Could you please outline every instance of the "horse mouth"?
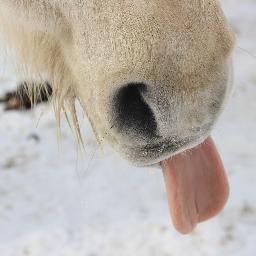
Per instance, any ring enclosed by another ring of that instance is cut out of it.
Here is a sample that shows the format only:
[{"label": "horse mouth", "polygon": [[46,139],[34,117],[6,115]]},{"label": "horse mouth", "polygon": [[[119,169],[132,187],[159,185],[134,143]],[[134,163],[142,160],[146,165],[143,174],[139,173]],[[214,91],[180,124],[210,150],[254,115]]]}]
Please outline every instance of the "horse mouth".
[{"label": "horse mouth", "polygon": [[158,164],[162,161],[167,159],[174,155],[178,154],[199,144],[205,140],[209,135],[204,135],[199,138],[196,136],[187,137],[182,139],[176,138],[170,138],[153,144],[149,144],[142,146],[118,145],[118,150],[122,155],[126,159],[131,162],[135,165],[140,166],[148,166]]},{"label": "horse mouth", "polygon": [[173,224],[178,231],[183,234],[191,233],[197,225],[199,223],[213,217],[219,213],[225,205],[229,195],[229,187],[227,178],[224,167],[215,145],[211,137],[206,136],[199,139],[193,138],[188,138],[176,141],[172,139],[163,143],[152,145],[148,145],[142,148],[125,148],[124,154],[132,161],[139,165],[160,164],[163,171],[166,187],[169,206]]}]

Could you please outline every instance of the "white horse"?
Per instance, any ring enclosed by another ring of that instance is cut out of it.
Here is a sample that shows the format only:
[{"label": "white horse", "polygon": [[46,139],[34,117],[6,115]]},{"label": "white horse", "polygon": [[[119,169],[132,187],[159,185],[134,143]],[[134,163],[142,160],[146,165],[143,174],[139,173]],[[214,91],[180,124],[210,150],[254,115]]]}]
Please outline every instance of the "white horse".
[{"label": "white horse", "polygon": [[[38,79],[46,76],[52,86],[57,114],[63,109],[69,111],[78,134],[80,129],[77,124],[74,103],[77,98],[87,114],[99,142],[111,144],[124,158],[137,165],[150,165],[158,163],[163,167],[174,225],[181,233],[187,233],[193,230],[197,223],[213,216],[223,208],[228,195],[228,185],[219,156],[209,135],[223,107],[231,87],[231,54],[234,43],[234,35],[224,16],[217,0],[120,0],[0,0],[0,11],[1,33],[8,41],[11,49],[14,49],[22,67],[19,71],[30,73]],[[192,149],[185,154],[181,153],[188,149]]]}]

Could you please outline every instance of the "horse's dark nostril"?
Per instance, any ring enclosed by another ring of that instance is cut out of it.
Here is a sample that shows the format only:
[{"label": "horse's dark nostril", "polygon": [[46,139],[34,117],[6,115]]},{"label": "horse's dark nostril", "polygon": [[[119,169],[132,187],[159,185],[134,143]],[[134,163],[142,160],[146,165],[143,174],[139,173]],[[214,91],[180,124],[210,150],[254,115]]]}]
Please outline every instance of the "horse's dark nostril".
[{"label": "horse's dark nostril", "polygon": [[116,128],[119,133],[127,135],[132,138],[132,136],[139,136],[142,138],[152,138],[156,136],[157,128],[157,124],[152,111],[149,105],[145,101],[143,97],[143,93],[147,92],[147,86],[142,83],[129,83],[123,87],[118,90],[114,97],[113,104],[113,109],[114,117],[112,126]]}]

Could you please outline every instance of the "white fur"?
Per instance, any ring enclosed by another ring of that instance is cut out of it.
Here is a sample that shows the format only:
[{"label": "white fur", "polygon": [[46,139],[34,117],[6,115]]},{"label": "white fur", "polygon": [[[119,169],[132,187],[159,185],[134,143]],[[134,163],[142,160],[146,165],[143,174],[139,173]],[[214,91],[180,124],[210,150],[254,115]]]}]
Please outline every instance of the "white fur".
[{"label": "white fur", "polygon": [[[74,125],[80,137],[76,118],[74,102],[77,98],[86,112],[100,142],[107,141],[128,159],[136,164],[142,165],[155,163],[169,156],[201,142],[209,133],[223,107],[223,102],[228,90],[230,71],[230,54],[233,48],[234,40],[233,32],[225,19],[218,2],[214,0],[125,0],[121,1],[107,0],[0,0],[0,12],[1,32],[10,43],[11,48],[14,49],[22,65],[22,72],[32,73],[39,78],[46,74],[53,86],[56,110],[58,114],[63,109],[70,111]],[[148,85],[148,91],[142,97],[152,110],[158,126],[158,132],[161,138],[148,141],[142,140],[136,136],[129,136],[117,130],[111,117],[112,113],[111,105],[113,96],[118,89],[131,82],[143,82]],[[175,144],[174,138],[179,139],[179,143]]]}]

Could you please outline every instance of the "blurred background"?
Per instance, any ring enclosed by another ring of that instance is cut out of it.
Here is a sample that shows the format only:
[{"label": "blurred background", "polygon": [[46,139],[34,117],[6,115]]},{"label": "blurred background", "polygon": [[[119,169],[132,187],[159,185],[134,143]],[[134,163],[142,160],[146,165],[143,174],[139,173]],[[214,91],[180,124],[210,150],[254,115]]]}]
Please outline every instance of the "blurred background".
[{"label": "blurred background", "polygon": [[[86,145],[84,154],[79,154],[76,142],[67,124],[63,121],[61,141],[56,140],[56,122],[51,106],[42,105],[29,112],[6,111],[0,105],[0,256],[116,256],[179,256],[221,256],[255,256],[256,247],[256,97],[256,0],[222,0],[223,8],[237,35],[237,43],[234,56],[234,88],[231,99],[215,129],[213,136],[219,149],[228,173],[231,187],[230,199],[224,211],[217,217],[200,225],[191,235],[183,236],[177,233],[171,225],[161,170],[132,167],[109,149],[102,151],[97,146],[86,118],[80,110],[80,118]],[[17,83],[11,63],[12,57],[0,50],[0,96],[12,88],[16,87]]]}]

